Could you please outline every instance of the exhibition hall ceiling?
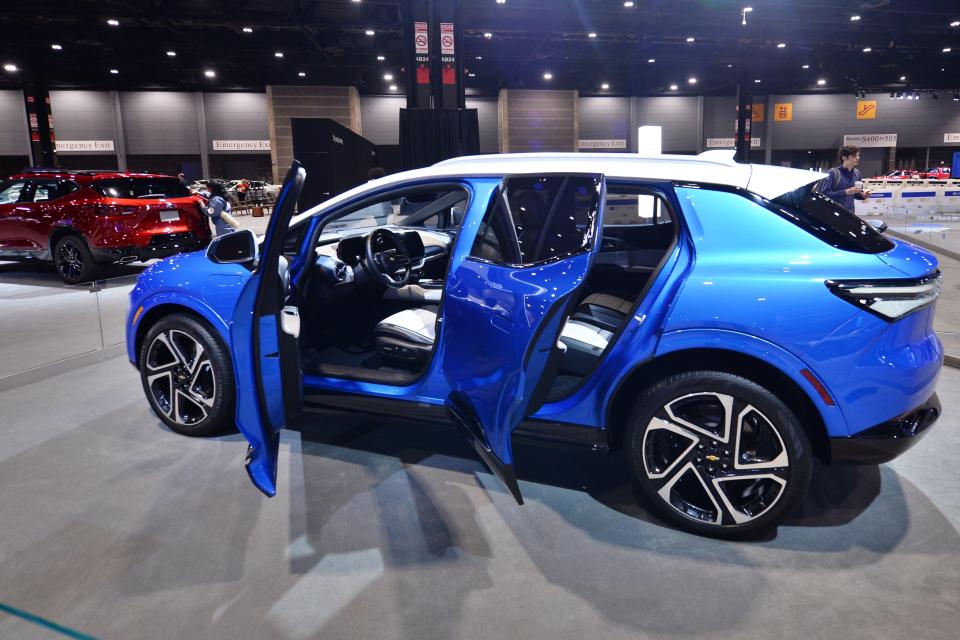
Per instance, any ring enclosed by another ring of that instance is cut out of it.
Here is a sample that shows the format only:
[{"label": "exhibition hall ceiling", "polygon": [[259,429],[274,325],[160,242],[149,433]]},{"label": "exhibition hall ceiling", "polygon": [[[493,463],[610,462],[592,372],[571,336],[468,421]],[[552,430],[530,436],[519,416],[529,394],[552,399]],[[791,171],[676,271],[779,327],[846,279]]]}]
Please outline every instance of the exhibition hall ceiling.
[{"label": "exhibition hall ceiling", "polygon": [[[892,91],[955,91],[960,89],[960,4],[955,0],[814,0],[738,2],[719,0],[462,0],[464,79],[468,93],[495,95],[501,88],[576,89],[587,95],[637,95],[732,94],[738,81],[749,85],[754,93]],[[4,37],[0,45],[0,88],[14,88],[37,72],[53,87],[113,89],[260,90],[267,84],[355,85],[364,94],[402,93],[406,85],[401,0],[71,0],[34,0],[4,4],[0,17]]]}]

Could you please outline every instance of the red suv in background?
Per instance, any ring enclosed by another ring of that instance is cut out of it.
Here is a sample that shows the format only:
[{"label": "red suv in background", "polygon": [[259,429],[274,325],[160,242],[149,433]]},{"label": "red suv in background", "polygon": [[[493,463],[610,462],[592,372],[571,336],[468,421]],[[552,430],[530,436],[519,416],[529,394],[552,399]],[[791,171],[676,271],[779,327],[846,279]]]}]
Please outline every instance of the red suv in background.
[{"label": "red suv in background", "polygon": [[202,200],[175,177],[154,174],[84,171],[28,170],[0,183],[0,258],[32,258],[53,261],[62,279],[70,284],[93,280],[102,265],[146,260],[204,248],[211,238],[210,224],[202,209]]},{"label": "red suv in background", "polygon": [[938,167],[929,169],[924,175],[927,179],[946,180],[951,179],[951,168],[947,167]]}]

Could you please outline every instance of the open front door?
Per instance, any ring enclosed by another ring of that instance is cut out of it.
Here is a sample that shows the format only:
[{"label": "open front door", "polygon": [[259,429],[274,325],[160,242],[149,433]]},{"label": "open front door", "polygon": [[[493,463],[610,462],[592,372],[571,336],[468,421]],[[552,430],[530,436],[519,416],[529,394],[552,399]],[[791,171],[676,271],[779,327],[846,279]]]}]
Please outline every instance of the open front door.
[{"label": "open front door", "polygon": [[284,239],[307,174],[299,163],[294,161],[286,177],[273,210],[253,276],[248,281],[239,299],[233,320],[232,341],[237,392],[237,426],[249,442],[246,467],[253,483],[268,496],[275,496],[279,432],[302,408],[302,374],[298,341],[299,331],[299,315],[297,307],[287,304],[286,264],[281,265]]},{"label": "open front door", "polygon": [[541,407],[550,389],[561,354],[558,337],[574,305],[598,249],[605,187],[602,175],[513,176],[504,181],[480,223],[468,257],[451,267],[443,303],[441,367],[452,391],[444,404],[452,420],[468,435],[481,458],[504,483],[520,505],[522,499],[513,468],[511,434],[521,421]]}]

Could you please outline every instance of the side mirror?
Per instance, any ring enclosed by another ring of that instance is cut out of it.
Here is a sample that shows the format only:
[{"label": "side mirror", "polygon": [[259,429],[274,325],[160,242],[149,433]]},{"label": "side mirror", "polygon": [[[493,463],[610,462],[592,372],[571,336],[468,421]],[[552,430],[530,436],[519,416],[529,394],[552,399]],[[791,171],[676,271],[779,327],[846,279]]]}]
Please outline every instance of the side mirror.
[{"label": "side mirror", "polygon": [[213,262],[221,264],[242,264],[255,261],[258,256],[258,247],[256,235],[249,228],[229,233],[214,239],[207,248],[206,256]]},{"label": "side mirror", "polygon": [[882,233],[888,228],[887,223],[881,220],[871,219],[866,222],[871,225],[877,232]]}]

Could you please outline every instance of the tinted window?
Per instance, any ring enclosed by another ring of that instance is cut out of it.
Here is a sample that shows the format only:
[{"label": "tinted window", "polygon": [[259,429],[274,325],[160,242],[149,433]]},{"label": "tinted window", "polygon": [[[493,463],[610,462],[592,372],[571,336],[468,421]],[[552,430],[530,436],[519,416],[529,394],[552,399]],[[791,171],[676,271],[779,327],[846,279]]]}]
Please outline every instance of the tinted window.
[{"label": "tinted window", "polygon": [[500,264],[519,265],[530,265],[570,255],[590,248],[595,233],[597,209],[599,197],[599,182],[592,177],[511,178],[505,181],[505,185],[486,214],[472,248],[471,255]]},{"label": "tinted window", "polygon": [[170,177],[168,178],[119,178],[100,181],[94,184],[93,188],[103,196],[118,198],[154,198],[165,197],[170,198],[191,196],[190,191],[176,178]]},{"label": "tinted window", "polygon": [[0,204],[4,204],[15,203],[19,201],[21,193],[25,188],[27,182],[23,181],[14,181],[12,182],[8,182],[0,183]]},{"label": "tinted window", "polygon": [[77,185],[70,181],[64,181],[33,181],[34,188],[33,191],[33,202],[41,202],[56,199],[77,190]]},{"label": "tinted window", "polygon": [[775,208],[781,215],[830,245],[844,250],[862,253],[880,253],[892,249],[894,245],[870,225],[856,215],[822,194],[815,191],[817,183],[813,183],[773,199],[775,204],[780,206]]}]

